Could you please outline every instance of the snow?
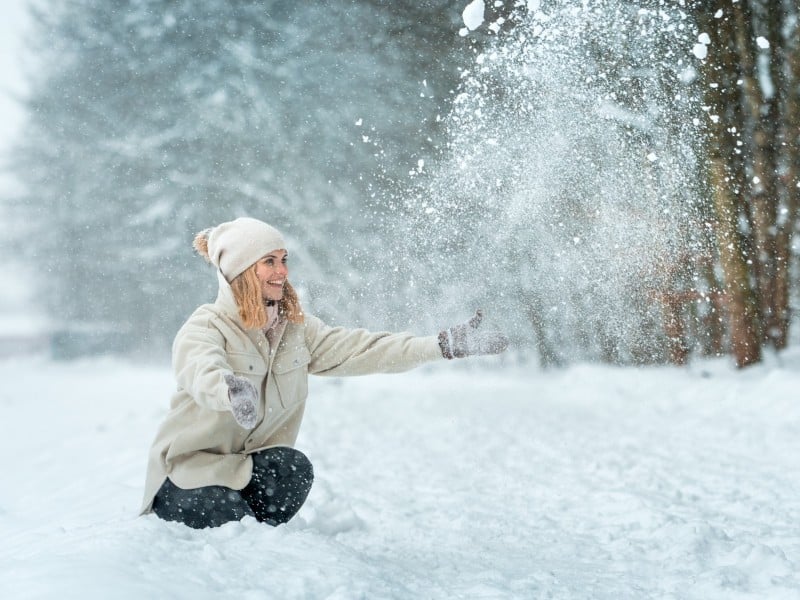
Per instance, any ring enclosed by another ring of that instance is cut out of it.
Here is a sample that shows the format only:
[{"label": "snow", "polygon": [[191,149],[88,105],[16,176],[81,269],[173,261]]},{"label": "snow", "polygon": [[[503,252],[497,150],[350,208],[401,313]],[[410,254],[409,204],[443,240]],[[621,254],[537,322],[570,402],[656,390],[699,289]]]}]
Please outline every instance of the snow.
[{"label": "snow", "polygon": [[697,59],[704,60],[708,55],[708,47],[711,42],[710,35],[704,32],[698,35],[698,42],[692,47],[692,52]]},{"label": "snow", "polygon": [[697,42],[692,48],[692,52],[697,59],[703,60],[707,57],[708,53],[708,48],[707,44],[701,42]]},{"label": "snow", "polygon": [[465,7],[462,13],[462,17],[465,25],[469,30],[476,30],[484,21],[485,4],[483,0],[474,0]]},{"label": "snow", "polygon": [[484,359],[434,365],[407,374],[335,380],[312,378],[307,416],[297,444],[315,464],[316,481],[308,501],[294,521],[274,529],[248,519],[212,530],[195,530],[151,516],[138,517],[147,448],[166,409],[173,382],[168,369],[105,359],[60,364],[43,358],[0,361],[0,454],[4,463],[0,503],[0,587],[7,598],[575,598],[788,599],[800,596],[800,401],[800,352],[793,350],[762,365],[736,372],[727,361],[698,362],[687,368],[616,368],[583,364],[551,372]]},{"label": "snow", "polygon": [[[764,96],[765,100],[771,100],[775,95],[775,86],[772,80],[770,68],[771,59],[768,53],[760,53],[757,58],[757,73],[760,87]],[[759,46],[763,49],[765,47]]]}]

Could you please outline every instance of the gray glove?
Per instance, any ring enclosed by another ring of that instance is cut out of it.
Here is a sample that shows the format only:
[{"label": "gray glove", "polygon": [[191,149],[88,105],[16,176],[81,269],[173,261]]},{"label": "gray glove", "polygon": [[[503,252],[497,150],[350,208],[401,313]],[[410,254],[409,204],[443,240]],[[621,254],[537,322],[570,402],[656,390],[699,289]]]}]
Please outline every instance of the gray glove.
[{"label": "gray glove", "polygon": [[506,350],[509,344],[508,338],[500,332],[494,331],[477,330],[484,316],[480,308],[470,320],[462,324],[451,327],[439,333],[439,345],[443,356],[448,359],[459,358],[475,355],[486,355],[499,354]]},{"label": "gray glove", "polygon": [[258,393],[254,386],[246,379],[229,374],[225,374],[224,378],[229,390],[229,396],[232,414],[237,423],[244,428],[251,429],[257,424],[257,410],[256,405],[258,398]]}]

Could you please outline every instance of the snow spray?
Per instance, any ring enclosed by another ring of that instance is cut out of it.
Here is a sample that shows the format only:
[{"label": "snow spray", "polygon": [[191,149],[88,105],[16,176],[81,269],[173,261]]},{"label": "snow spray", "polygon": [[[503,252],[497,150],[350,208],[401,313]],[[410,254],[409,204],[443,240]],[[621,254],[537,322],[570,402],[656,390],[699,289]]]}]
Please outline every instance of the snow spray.
[{"label": "snow spray", "polygon": [[[647,10],[618,0],[564,2],[528,2],[526,10],[517,14],[513,26],[500,31],[488,48],[474,51],[472,64],[465,68],[446,123],[449,141],[445,152],[415,176],[415,187],[403,206],[409,246],[428,255],[429,269],[414,274],[422,288],[437,291],[432,305],[449,314],[467,313],[475,306],[484,306],[523,347],[528,343],[550,362],[578,359],[602,359],[617,362],[646,362],[660,359],[663,346],[660,307],[653,299],[656,291],[686,271],[676,268],[689,245],[703,243],[690,235],[698,218],[695,102],[690,98],[692,29],[678,2]],[[469,31],[480,24],[473,11],[470,15]]]}]

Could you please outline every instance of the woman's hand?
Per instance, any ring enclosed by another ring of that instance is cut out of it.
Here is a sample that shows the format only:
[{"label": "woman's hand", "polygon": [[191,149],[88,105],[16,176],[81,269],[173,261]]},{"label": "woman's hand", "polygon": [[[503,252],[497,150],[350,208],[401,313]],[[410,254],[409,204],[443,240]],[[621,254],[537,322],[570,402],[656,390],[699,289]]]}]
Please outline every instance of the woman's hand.
[{"label": "woman's hand", "polygon": [[482,311],[479,309],[469,321],[449,328],[439,333],[439,344],[443,356],[448,359],[465,357],[475,355],[488,355],[499,354],[506,350],[509,344],[508,337],[497,331],[478,330],[483,317]]},{"label": "woman's hand", "polygon": [[244,428],[251,429],[257,424],[257,410],[256,405],[258,398],[258,394],[254,386],[246,379],[229,374],[224,376],[225,381],[228,386],[231,411],[237,423]]}]

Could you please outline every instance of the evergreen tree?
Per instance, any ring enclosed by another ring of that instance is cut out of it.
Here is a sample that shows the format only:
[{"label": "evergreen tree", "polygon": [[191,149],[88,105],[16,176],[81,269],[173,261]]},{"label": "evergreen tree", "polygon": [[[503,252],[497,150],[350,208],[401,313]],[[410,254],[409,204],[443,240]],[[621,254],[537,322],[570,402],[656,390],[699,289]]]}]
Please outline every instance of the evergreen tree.
[{"label": "evergreen tree", "polygon": [[[213,300],[214,279],[190,253],[191,236],[195,231],[244,214],[260,217],[284,230],[291,245],[296,280],[314,310],[329,318],[360,318],[366,311],[349,301],[377,267],[360,258],[376,251],[374,216],[364,205],[377,188],[401,177],[413,156],[426,152],[439,138],[434,117],[457,76],[449,56],[458,40],[449,3],[440,1],[397,7],[396,3],[339,1],[323,3],[248,0],[74,0],[61,3],[40,3],[35,13],[34,53],[40,66],[31,82],[30,120],[14,154],[15,169],[26,188],[15,207],[29,225],[19,233],[30,260],[48,274],[40,280],[47,309],[70,330],[86,331],[121,349],[165,349],[182,320],[199,300]],[[362,272],[348,282],[351,260]]]}]

